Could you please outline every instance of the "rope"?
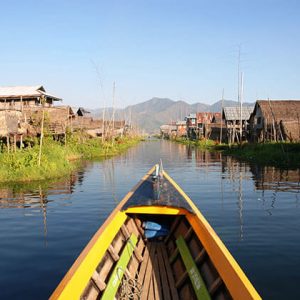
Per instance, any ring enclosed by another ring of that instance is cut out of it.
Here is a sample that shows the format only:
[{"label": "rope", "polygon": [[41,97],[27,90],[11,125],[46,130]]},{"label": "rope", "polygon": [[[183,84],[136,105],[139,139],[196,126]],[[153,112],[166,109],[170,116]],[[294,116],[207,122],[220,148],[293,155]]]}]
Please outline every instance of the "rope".
[{"label": "rope", "polygon": [[140,299],[142,290],[142,285],[138,282],[137,277],[136,275],[135,278],[130,278],[125,272],[122,281],[122,283],[120,291],[120,300],[139,299]]}]

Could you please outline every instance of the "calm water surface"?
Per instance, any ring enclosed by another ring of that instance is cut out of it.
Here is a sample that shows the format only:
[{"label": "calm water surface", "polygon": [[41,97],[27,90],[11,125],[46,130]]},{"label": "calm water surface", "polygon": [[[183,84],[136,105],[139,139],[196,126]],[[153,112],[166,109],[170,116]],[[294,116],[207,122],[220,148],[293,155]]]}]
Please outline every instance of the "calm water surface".
[{"label": "calm water surface", "polygon": [[100,162],[89,162],[78,172],[58,182],[29,185],[0,186],[0,299],[47,299],[53,290],[94,233],[121,199],[152,166],[162,158],[165,169],[179,184],[194,201],[224,242],[264,299],[300,299],[300,290],[298,286],[300,281],[300,209],[299,205],[300,193],[300,170],[289,170],[281,171],[271,167],[264,168],[239,162],[231,158],[217,154],[200,151],[165,141],[149,141],[141,144],[118,157]]}]

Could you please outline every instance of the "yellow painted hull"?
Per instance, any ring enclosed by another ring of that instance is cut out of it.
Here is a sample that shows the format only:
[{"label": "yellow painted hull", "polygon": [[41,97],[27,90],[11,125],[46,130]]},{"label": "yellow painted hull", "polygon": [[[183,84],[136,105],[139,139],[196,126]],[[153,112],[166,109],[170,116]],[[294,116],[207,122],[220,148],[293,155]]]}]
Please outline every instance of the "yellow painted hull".
[{"label": "yellow painted hull", "polygon": [[[131,206],[124,209],[127,203],[138,189],[152,176],[154,169],[153,167],[132,190],[128,193],[111,214],[94,236],[82,252],[49,299],[73,299],[88,298],[87,286],[91,286],[92,279],[95,274],[95,269],[101,276],[101,267],[106,258],[108,249],[113,243],[128,218],[139,218],[144,219],[148,216],[155,218],[164,216],[170,219],[180,217],[184,218],[184,224],[188,224],[194,240],[198,239],[208,256],[209,262],[218,273],[217,278],[221,280],[221,287],[218,287],[219,291],[213,291],[210,297],[217,299],[217,295],[224,294],[224,300],[228,293],[228,299],[262,299],[223,243],[198,209],[191,200],[166,172],[163,173],[165,179],[171,184],[187,203],[191,209],[164,205],[143,205]],[[188,287],[189,279],[179,288],[180,282],[176,284],[178,298],[182,298],[188,289],[184,287],[185,283]],[[101,288],[95,287],[99,293],[96,297],[101,298],[102,293]],[[173,271],[176,280],[176,262]],[[106,277],[103,284],[107,285],[108,280]],[[173,239],[178,235],[175,231]],[[138,264],[137,271],[142,268]],[[141,236],[140,240],[141,244],[143,239]],[[167,244],[165,249],[169,249]]]}]

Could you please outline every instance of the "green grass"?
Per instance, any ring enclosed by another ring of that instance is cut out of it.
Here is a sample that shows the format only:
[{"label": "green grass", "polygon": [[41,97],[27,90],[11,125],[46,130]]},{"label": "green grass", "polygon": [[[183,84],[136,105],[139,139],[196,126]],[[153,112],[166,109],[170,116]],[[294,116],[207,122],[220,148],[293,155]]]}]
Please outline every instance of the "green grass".
[{"label": "green grass", "polygon": [[218,144],[217,142],[210,140],[204,140],[192,141],[187,139],[181,138],[176,138],[174,141],[182,144],[194,146],[201,149],[205,150],[214,151],[221,151],[225,154],[234,156],[243,160],[257,163],[263,165],[271,165],[281,167],[285,167],[294,168],[300,166],[300,143],[273,143],[257,144],[243,143],[242,145],[236,144],[232,145],[224,144]]},{"label": "green grass", "polygon": [[80,159],[89,159],[110,157],[120,153],[139,142],[139,138],[125,138],[119,139],[113,142],[106,142],[102,143],[100,139],[87,139],[77,135],[75,135],[68,139],[66,146],[49,138],[44,139],[40,168],[38,164],[39,146],[36,142],[34,146],[8,153],[4,147],[3,151],[0,154],[0,182],[28,181],[43,180],[47,180],[52,178],[65,176],[77,168],[79,163]]},{"label": "green grass", "polygon": [[215,146],[216,146],[216,142],[212,140],[206,139],[198,140],[192,141],[194,140],[189,140],[185,138],[177,138],[173,140],[178,143],[187,145],[194,146],[201,149],[214,150]]},{"label": "green grass", "polygon": [[251,161],[263,165],[272,165],[282,167],[300,167],[300,143],[275,143],[255,144],[251,144],[245,143],[241,145],[218,145],[214,148],[217,150],[222,150],[225,154],[234,156],[247,161]]}]

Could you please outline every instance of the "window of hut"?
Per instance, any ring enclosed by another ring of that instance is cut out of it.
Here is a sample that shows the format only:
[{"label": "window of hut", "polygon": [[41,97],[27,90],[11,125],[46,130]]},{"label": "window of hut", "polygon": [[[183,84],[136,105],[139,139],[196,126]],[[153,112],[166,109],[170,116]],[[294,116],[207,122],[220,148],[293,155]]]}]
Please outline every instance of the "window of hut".
[{"label": "window of hut", "polygon": [[260,125],[261,123],[261,117],[258,117],[257,120],[257,124]]}]

